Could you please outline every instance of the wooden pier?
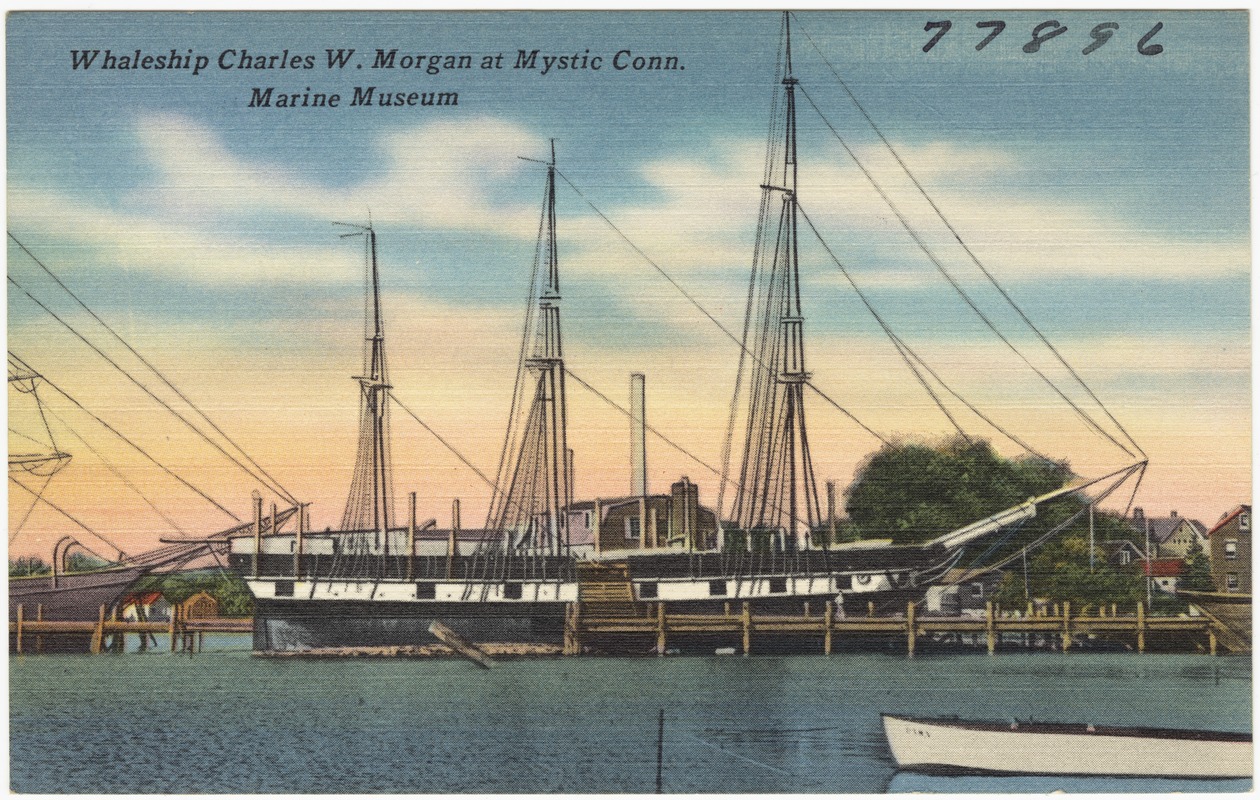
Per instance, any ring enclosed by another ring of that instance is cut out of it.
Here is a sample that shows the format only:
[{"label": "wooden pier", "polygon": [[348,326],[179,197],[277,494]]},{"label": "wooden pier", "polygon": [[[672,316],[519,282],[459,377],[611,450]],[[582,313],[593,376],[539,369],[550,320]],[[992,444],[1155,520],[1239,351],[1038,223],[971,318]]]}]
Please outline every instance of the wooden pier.
[{"label": "wooden pier", "polygon": [[1066,653],[1084,637],[1101,638],[1121,643],[1140,653],[1148,652],[1148,638],[1158,636],[1163,643],[1175,641],[1180,649],[1218,654],[1217,626],[1207,617],[1160,617],[1146,615],[1144,605],[1138,604],[1133,615],[1118,615],[1114,606],[1089,615],[1074,615],[1069,603],[1054,607],[1054,613],[1035,613],[1030,605],[1026,613],[1004,614],[992,603],[987,604],[984,618],[922,615],[913,603],[909,603],[903,616],[875,616],[872,608],[867,616],[836,618],[832,602],[812,613],[807,603],[801,615],[754,614],[748,601],[735,614],[728,603],[724,614],[670,614],[666,603],[648,604],[648,613],[632,616],[600,615],[578,603],[570,603],[566,615],[563,653],[570,656],[628,642],[654,642],[656,653],[665,653],[672,642],[684,643],[699,636],[741,641],[743,654],[755,653],[758,638],[773,638],[778,645],[797,638],[803,646],[812,639],[819,642],[823,653],[830,655],[836,643],[845,637],[876,637],[904,641],[907,655],[913,656],[919,643],[942,634],[984,642],[990,654],[1012,645],[1006,637],[1013,634],[1026,641],[1036,636]]},{"label": "wooden pier", "polygon": [[120,620],[116,608],[107,616],[107,607],[101,605],[97,621],[44,620],[42,606],[36,606],[34,619],[26,616],[26,609],[20,603],[16,609],[16,619],[9,623],[9,633],[14,636],[15,653],[44,652],[46,640],[71,637],[88,640],[87,649],[91,654],[125,651],[125,638],[129,633],[141,636],[142,649],[158,637],[169,638],[169,651],[194,653],[202,650],[206,634],[252,634],[253,622],[252,618],[184,618],[177,606],[173,606],[170,620],[153,622]]}]

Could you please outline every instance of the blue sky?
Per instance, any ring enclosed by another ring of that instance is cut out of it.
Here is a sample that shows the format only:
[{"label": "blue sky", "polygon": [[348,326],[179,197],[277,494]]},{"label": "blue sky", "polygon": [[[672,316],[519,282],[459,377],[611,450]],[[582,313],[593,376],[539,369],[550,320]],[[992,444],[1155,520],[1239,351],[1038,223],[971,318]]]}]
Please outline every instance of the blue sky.
[{"label": "blue sky", "polygon": [[[556,137],[560,167],[582,192],[732,329],[740,326],[781,21],[777,13],[16,13],[7,18],[9,228],[99,312],[191,384],[193,396],[231,416],[268,465],[337,518],[351,467],[362,282],[359,250],[337,239],[330,222],[372,219],[378,229],[397,389],[488,472],[498,451],[541,192],[542,171],[516,157],[544,158],[547,138]],[[1250,491],[1248,45],[1246,13],[1082,12],[800,12],[794,27],[794,65],[802,86],[937,252],[997,315],[999,307],[853,107],[817,50],[835,67],[956,228],[1153,455],[1145,505],[1214,519]],[[714,462],[737,351],[562,184],[558,199],[568,355],[574,371],[622,399],[626,372],[647,370],[661,425]],[[1043,404],[1032,377],[996,363],[991,341],[898,226],[806,100],[800,99],[801,203],[886,317],[962,384],[972,383],[1011,419],[1082,468],[1112,465],[1071,432],[1031,417]],[[885,432],[945,432],[892,360],[877,370],[847,359],[881,351],[879,333],[814,241],[801,240],[810,364],[833,395]],[[45,361],[45,370],[124,417],[135,401],[103,385],[77,344],[10,287],[9,347]],[[226,49],[315,55],[316,70],[72,71],[70,50],[220,55]],[[458,108],[248,109],[251,87],[348,93],[364,84],[394,91],[458,91]],[[399,420],[399,484],[425,486],[439,509],[460,495],[475,505],[484,486]],[[588,468],[580,494],[621,493],[623,420],[578,405],[573,409]],[[376,47],[405,53],[504,55],[505,69],[439,73],[370,69]],[[827,449],[820,474],[844,484],[873,443],[816,413]],[[604,56],[605,69],[541,74],[509,68],[519,49]],[[678,56],[682,71],[617,72],[607,63],[617,51]],[[687,470],[713,498],[714,480],[663,447],[653,461],[657,485]],[[51,302],[57,293],[10,245],[9,274]],[[1032,28],[1052,17],[1069,29],[1033,54],[1022,52]],[[324,70],[326,48],[355,48],[363,69]],[[976,22],[998,17],[1009,27],[981,52]],[[950,18],[954,28],[927,54],[925,22]],[[1090,28],[1118,22],[1114,38],[1086,57]],[[1160,21],[1161,55],[1139,55],[1136,41]],[[231,497],[249,491],[222,472],[196,464]],[[278,373],[301,395],[304,415],[268,381]]]}]

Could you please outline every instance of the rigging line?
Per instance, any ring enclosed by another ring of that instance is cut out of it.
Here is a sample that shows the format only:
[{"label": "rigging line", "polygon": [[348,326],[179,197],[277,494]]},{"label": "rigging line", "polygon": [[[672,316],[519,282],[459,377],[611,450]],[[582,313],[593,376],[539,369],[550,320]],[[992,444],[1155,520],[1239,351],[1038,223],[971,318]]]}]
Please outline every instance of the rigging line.
[{"label": "rigging line", "polygon": [[488,477],[442,437],[399,400],[391,390],[388,395],[400,408],[427,431],[471,470],[494,491],[501,491],[496,483]]},{"label": "rigging line", "polygon": [[839,411],[847,416],[856,424],[879,441],[885,446],[895,449],[900,449],[897,445],[874,430],[862,422],[848,410],[838,404],[830,397],[824,393],[810,381],[806,381],[806,385],[820,397]]},{"label": "rigging line", "polygon": [[[535,316],[538,272],[541,264],[547,203],[548,199],[544,196],[542,213],[540,214],[530,278],[525,305],[526,311],[520,347],[518,353],[518,363],[516,379],[514,383],[507,427],[496,473],[496,479],[501,482],[506,476],[507,460],[517,444],[516,438],[519,434],[519,430],[514,430],[514,423],[518,415],[518,399],[524,387],[524,375],[531,330]],[[490,519],[498,504],[493,496],[488,511],[486,529],[490,528]],[[492,485],[495,493],[499,491],[497,483]]]},{"label": "rigging line", "polygon": [[955,291],[992,332],[1058,395],[1088,425],[1131,457],[1137,457],[1132,451],[1099,425],[1095,420],[1066,395],[1063,391],[998,329],[995,324],[979,307],[935,256],[881,186],[862,163],[803,86],[797,86],[855,164],[892,211],[908,234]]},{"label": "rigging line", "polygon": [[14,434],[35,444],[42,446],[46,446],[46,443],[28,435],[21,433],[10,426],[8,429],[10,433]]},{"label": "rigging line", "polygon": [[9,480],[27,492],[35,496],[37,502],[42,502],[83,529],[119,552],[119,561],[125,560],[126,556],[123,550],[110,540],[97,532],[46,498],[30,489],[10,475]]},{"label": "rigging line", "polygon": [[50,413],[64,426],[117,477],[129,488],[134,492],[164,521],[181,534],[187,537],[188,533],[163,512],[129,479],[98,451],[80,434],[59,415],[49,409]]},{"label": "rigging line", "polygon": [[[956,581],[957,583],[1000,569],[1018,558],[1029,549],[1035,550],[1047,542],[1051,538],[1078,520],[1088,509],[1090,504],[1086,503],[1063,522],[1052,528],[1044,534],[998,563],[982,569],[978,569],[974,574],[966,575]],[[1123,472],[1117,480],[1104,490],[1094,499],[1094,503],[1107,497],[1117,489],[1137,471],[1144,469],[1145,461],[1119,472]],[[1077,487],[1073,493],[1113,476],[1118,473],[1113,473]]]},{"label": "rigging line", "polygon": [[1035,334],[1083,389],[1142,456],[1147,457],[1141,447],[1054,345],[1033,322],[963,240],[957,231],[906,165],[899,154],[882,132],[824,54],[802,25],[801,30],[864,118],[893,157],[969,257],[1022,320]]},{"label": "rigging line", "polygon": [[[798,210],[830,258],[840,270],[866,308],[899,348],[903,347],[946,390],[980,418],[1000,433],[1032,455],[1048,461],[1052,460],[1029,445],[996,423],[953,389],[911,348],[898,336],[892,330],[859,287],[847,269],[839,260],[832,249],[823,238],[807,213],[798,204]],[[917,371],[907,360],[907,363],[918,377]],[[932,393],[933,398],[940,405],[939,399]]]},{"label": "rigging line", "polygon": [[10,275],[6,279],[34,302],[129,380],[183,423],[203,440],[212,446],[238,467],[264,487],[291,502],[298,502],[279,486],[271,484],[257,475],[228,452],[218,443],[206,435],[191,422],[140,382],[106,354],[33,295],[14,280]]},{"label": "rigging line", "polygon": [[9,535],[9,544],[11,545],[21,533],[25,524],[26,524],[50,482],[55,473],[47,476],[38,493],[25,514],[13,532]]},{"label": "rigging line", "polygon": [[[771,369],[738,338],[702,305],[611,221],[564,173],[557,169],[556,172],[608,226],[624,240],[627,244],[672,285],[695,307],[739,347],[757,361],[761,368],[767,370]],[[809,387],[838,409],[844,410],[817,386],[811,383]],[[885,444],[889,443],[866,425],[858,423],[863,429]],[[856,419],[850,412],[844,411],[852,419]]]},{"label": "rigging line", "polygon": [[81,299],[64,284],[57,275],[9,231],[8,236],[74,300],[130,352],[151,371],[172,391],[213,428],[223,439],[234,447],[244,458],[277,487],[281,489],[280,494],[289,502],[296,502],[292,495],[236,442],[230,437],[203,411],[182,392],[161,372],[100,317]]},{"label": "rigging line", "polygon": [[200,489],[164,465],[137,444],[95,414],[45,376],[42,376],[44,381],[60,394],[104,427],[110,432],[136,450],[169,475],[239,523],[243,520]]}]

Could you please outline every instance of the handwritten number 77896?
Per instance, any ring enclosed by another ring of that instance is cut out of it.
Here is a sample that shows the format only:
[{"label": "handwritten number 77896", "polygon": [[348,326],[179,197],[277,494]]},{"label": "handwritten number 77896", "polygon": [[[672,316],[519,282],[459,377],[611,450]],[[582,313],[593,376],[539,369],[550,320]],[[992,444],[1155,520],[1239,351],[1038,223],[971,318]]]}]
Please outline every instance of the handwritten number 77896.
[{"label": "handwritten number 77896", "polygon": [[[1055,20],[1048,20],[1035,26],[1031,31],[1030,38],[1022,47],[1024,52],[1030,54],[1039,52],[1042,46],[1051,40],[1068,32],[1068,28]],[[1096,25],[1089,31],[1090,43],[1080,52],[1084,55],[1089,55],[1108,43],[1120,28],[1117,22],[1104,22]],[[1163,22],[1158,22],[1137,41],[1136,48],[1139,55],[1154,56],[1164,52],[1164,46],[1150,41],[1163,29]],[[975,51],[981,51],[1003,33],[1007,26],[1006,22],[998,20],[976,22],[976,28],[988,32],[975,46]],[[924,28],[925,32],[936,32],[922,48],[923,53],[930,52],[953,27],[953,23],[948,20],[927,22]]]}]

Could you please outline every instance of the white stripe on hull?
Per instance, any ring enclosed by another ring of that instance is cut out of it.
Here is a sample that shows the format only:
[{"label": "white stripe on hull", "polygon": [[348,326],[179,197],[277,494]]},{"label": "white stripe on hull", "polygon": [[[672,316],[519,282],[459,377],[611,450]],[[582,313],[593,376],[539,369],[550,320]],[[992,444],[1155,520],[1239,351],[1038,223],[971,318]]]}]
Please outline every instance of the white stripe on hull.
[{"label": "white stripe on hull", "polygon": [[1253,744],[1245,742],[1090,733],[1082,726],[1080,733],[1032,732],[976,729],[884,716],[884,727],[892,754],[902,769],[943,769],[1020,774],[1227,778],[1251,777],[1253,768]]}]

